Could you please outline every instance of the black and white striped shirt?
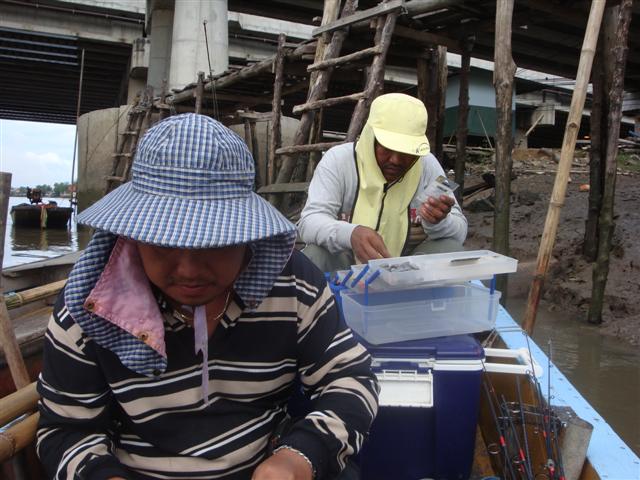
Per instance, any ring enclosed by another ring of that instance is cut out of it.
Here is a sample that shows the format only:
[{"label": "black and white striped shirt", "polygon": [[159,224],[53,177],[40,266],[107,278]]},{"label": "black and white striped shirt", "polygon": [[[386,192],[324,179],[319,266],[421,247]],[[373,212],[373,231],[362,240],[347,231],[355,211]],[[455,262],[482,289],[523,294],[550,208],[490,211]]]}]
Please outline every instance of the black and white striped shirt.
[{"label": "black and white striped shirt", "polygon": [[271,290],[255,312],[242,308],[242,300],[236,297],[209,341],[209,406],[203,403],[201,384],[202,356],[194,354],[193,330],[165,311],[165,340],[168,363],[167,370],[148,377],[127,369],[113,352],[95,343],[71,317],[61,293],[46,335],[44,366],[39,382],[41,420],[38,431],[38,454],[49,475],[57,479],[104,479],[116,476],[132,479],[144,478],[201,479],[209,478],[248,479],[265,456],[269,440],[276,426],[284,419],[297,376],[312,401],[312,410],[278,441],[304,453],[312,462],[320,479],[336,477],[350,455],[358,451],[377,410],[377,384],[370,370],[370,357],[341,320],[322,274],[301,254],[295,251]]}]

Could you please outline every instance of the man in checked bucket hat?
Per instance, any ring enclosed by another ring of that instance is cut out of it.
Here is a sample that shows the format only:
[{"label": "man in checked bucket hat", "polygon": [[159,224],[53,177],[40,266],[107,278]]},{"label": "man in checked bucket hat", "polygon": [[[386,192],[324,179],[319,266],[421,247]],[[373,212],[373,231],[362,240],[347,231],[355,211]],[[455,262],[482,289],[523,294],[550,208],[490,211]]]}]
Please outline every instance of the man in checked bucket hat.
[{"label": "man in checked bucket hat", "polygon": [[[46,335],[43,370],[38,383],[41,416],[37,436],[39,456],[50,478],[85,479],[211,478],[266,480],[300,480],[345,478],[349,457],[357,452],[377,410],[377,383],[370,369],[370,357],[340,319],[322,273],[294,249],[295,227],[252,191],[254,179],[253,160],[242,139],[218,122],[202,115],[187,114],[170,117],[152,127],[140,141],[132,169],[132,179],[78,215],[80,222],[96,229],[90,244],[74,267],[56,305]],[[312,412],[285,426],[288,404],[298,380],[313,403]]]},{"label": "man in checked bucket hat", "polygon": [[[357,142],[338,145],[328,150],[318,164],[309,187],[308,198],[299,222],[300,237],[307,245],[303,252],[324,272],[346,269],[351,265],[378,258],[462,250],[467,231],[467,222],[448,184],[445,173],[435,157],[430,153],[430,146],[425,134],[427,126],[427,110],[421,101],[406,94],[390,93],[378,97],[372,102],[369,116]],[[407,246],[411,221],[418,221],[428,237],[411,251]]]}]

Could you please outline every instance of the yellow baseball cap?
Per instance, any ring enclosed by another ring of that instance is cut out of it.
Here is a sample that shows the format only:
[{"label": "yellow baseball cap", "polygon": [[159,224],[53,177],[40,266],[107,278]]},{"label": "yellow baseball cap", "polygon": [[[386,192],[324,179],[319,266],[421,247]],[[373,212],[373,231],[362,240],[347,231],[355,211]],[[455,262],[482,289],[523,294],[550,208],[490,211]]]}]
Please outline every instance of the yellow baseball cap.
[{"label": "yellow baseball cap", "polygon": [[428,117],[426,108],[420,99],[404,94],[398,93],[390,93],[379,96],[372,102],[367,123],[372,127],[376,140],[382,145],[388,149],[404,153],[423,156],[430,152],[430,145],[425,134],[427,126]]}]

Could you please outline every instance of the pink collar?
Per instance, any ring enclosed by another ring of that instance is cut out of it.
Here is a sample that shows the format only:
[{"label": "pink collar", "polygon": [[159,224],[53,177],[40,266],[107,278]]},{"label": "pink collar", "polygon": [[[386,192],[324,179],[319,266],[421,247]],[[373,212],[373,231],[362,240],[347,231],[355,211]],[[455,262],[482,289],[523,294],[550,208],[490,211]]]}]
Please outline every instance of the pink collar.
[{"label": "pink collar", "polygon": [[152,348],[166,359],[166,352],[164,338],[164,319],[145,272],[134,241],[129,240],[119,237],[113,249],[108,262],[98,281],[84,303],[85,309],[101,317],[131,334]]}]

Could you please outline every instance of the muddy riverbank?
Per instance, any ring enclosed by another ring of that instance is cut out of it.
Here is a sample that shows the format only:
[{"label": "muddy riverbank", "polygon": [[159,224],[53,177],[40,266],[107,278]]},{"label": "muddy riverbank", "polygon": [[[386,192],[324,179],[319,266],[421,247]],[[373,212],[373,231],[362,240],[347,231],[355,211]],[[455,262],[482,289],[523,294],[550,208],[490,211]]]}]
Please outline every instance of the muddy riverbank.
[{"label": "muddy riverbank", "polygon": [[[617,177],[613,245],[603,313],[603,323],[599,330],[603,334],[612,335],[640,348],[640,258],[640,173],[627,168]],[[588,193],[579,187],[589,183],[587,158],[578,158],[574,163],[551,260],[551,267],[545,284],[543,299],[546,308],[564,312],[563,317],[586,323],[592,285],[592,265],[584,260],[581,253],[588,203]],[[512,185],[510,254],[520,261],[519,273],[510,278],[509,299],[526,297],[531,281],[555,176],[556,165],[551,156],[532,155],[514,159],[514,171],[517,176]],[[491,248],[493,232],[493,213],[481,204],[465,209],[469,224],[468,249]],[[482,172],[482,165],[473,169],[476,175]]]}]

